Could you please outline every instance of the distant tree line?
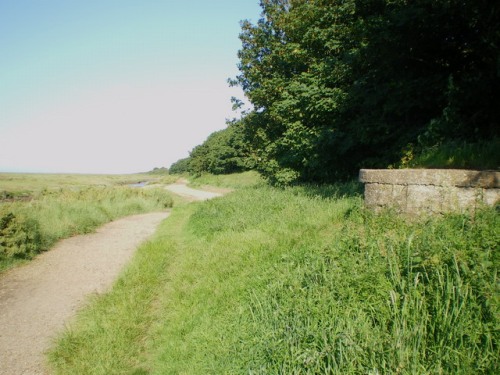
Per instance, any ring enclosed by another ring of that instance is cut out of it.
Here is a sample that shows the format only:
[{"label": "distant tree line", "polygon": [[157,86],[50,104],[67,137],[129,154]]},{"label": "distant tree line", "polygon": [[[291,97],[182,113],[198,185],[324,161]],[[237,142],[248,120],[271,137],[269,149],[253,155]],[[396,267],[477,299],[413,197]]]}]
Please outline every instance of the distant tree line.
[{"label": "distant tree line", "polygon": [[244,137],[243,128],[240,124],[241,120],[228,121],[228,126],[224,129],[213,133],[200,145],[196,146],[190,153],[188,158],[181,159],[176,162],[170,167],[169,172],[173,174],[190,173],[190,174],[199,175],[203,173],[222,174],[227,174],[245,171],[254,168],[255,164],[250,162],[250,149]]},{"label": "distant tree line", "polygon": [[397,162],[407,147],[422,149],[454,141],[476,142],[499,137],[500,123],[500,2],[487,0],[298,0],[261,0],[262,16],[258,23],[242,22],[239,74],[231,83],[242,88],[254,109],[222,131],[212,134],[207,141],[193,150],[188,160],[178,162],[192,172],[226,173],[254,167],[272,182],[285,184],[297,181],[330,181],[351,176],[361,167],[384,167]]}]

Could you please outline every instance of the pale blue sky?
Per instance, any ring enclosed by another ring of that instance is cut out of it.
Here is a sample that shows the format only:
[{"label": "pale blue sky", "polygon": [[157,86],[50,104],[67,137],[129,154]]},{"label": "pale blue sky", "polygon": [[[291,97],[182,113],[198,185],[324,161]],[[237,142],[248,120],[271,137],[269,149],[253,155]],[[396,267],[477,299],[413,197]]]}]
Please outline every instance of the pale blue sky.
[{"label": "pale blue sky", "polygon": [[232,117],[230,96],[243,96],[238,89],[228,87],[226,79],[237,74],[237,52],[241,45],[238,35],[240,31],[239,22],[244,19],[257,20],[261,9],[257,0],[0,0],[0,171],[39,172],[120,173],[146,171],[154,167],[167,166],[182,157],[214,131],[225,127],[225,119]]}]

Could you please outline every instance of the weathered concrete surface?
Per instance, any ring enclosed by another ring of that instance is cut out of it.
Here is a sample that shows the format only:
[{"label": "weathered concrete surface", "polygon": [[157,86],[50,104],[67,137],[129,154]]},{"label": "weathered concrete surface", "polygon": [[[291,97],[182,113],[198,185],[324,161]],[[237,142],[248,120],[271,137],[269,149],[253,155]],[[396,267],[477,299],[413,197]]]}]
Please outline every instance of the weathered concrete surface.
[{"label": "weathered concrete surface", "polygon": [[494,171],[450,170],[426,169],[376,170],[361,169],[359,176],[360,181],[365,184],[365,206],[377,210],[386,207],[391,207],[402,213],[419,214],[424,212],[433,213],[444,213],[454,211],[461,212],[472,209],[484,204],[493,205],[500,201],[500,172]]},{"label": "weathered concrete surface", "polygon": [[445,186],[468,187],[495,188],[500,188],[500,171],[483,171],[465,170],[443,169],[383,169],[379,170],[373,169],[361,169],[359,177],[360,181],[364,183],[374,183],[398,185],[424,185]]}]

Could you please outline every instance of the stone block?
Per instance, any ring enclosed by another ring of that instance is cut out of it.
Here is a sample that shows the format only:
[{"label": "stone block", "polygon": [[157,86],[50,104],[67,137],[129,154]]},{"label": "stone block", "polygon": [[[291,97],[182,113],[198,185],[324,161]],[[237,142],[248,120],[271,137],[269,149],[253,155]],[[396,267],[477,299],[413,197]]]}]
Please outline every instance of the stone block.
[{"label": "stone block", "polygon": [[377,210],[384,207],[390,207],[402,212],[410,214],[429,213],[444,213],[454,211],[462,212],[473,209],[482,204],[494,205],[500,202],[500,172],[492,171],[444,170],[409,169],[399,170],[362,170],[359,175],[360,181],[365,184],[365,206]]},{"label": "stone block", "polygon": [[500,204],[500,189],[496,188],[497,189],[483,189],[483,202],[488,205],[493,206],[497,204]]},{"label": "stone block", "polygon": [[397,185],[424,185],[447,186],[473,187],[488,188],[500,188],[500,172],[496,171],[453,170],[453,169],[392,169],[375,170],[361,169],[359,175],[359,180],[364,183],[394,184]]}]

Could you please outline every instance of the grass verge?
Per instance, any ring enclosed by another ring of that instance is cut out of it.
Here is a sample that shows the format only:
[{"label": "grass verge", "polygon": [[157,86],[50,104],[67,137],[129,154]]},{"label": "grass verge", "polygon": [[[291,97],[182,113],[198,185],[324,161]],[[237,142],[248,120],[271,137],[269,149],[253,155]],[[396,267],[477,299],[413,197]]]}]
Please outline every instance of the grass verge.
[{"label": "grass verge", "polygon": [[157,301],[170,277],[165,271],[177,256],[181,256],[180,251],[181,247],[177,240],[178,232],[188,218],[192,206],[185,205],[172,213],[172,220],[163,223],[158,234],[138,249],[130,266],[123,272],[113,288],[112,292],[100,297],[93,298],[86,309],[82,311],[73,327],[66,330],[49,356],[51,362],[57,374],[146,374],[141,366],[147,356],[149,343],[147,334],[153,327],[160,313]]},{"label": "grass verge", "polygon": [[220,199],[178,207],[152,240],[141,248],[130,266],[117,282],[112,292],[91,302],[80,315],[76,324],[64,334],[49,356],[56,374],[217,374],[420,373],[499,373],[499,329],[500,309],[497,273],[499,264],[500,219],[496,208],[486,208],[473,215],[459,214],[408,222],[389,212],[378,215],[365,211],[356,184],[324,187],[298,187],[280,190],[264,186],[243,189]]},{"label": "grass verge", "polygon": [[201,174],[201,176],[189,177],[190,181],[190,186],[195,187],[210,186],[233,189],[238,189],[255,186],[263,183],[263,179],[257,172],[253,171],[249,171],[245,172],[226,175]]}]

